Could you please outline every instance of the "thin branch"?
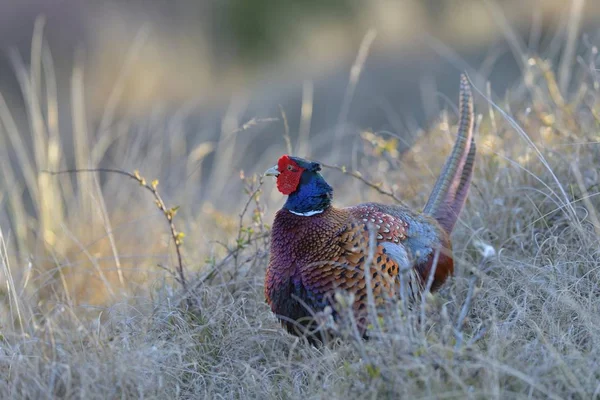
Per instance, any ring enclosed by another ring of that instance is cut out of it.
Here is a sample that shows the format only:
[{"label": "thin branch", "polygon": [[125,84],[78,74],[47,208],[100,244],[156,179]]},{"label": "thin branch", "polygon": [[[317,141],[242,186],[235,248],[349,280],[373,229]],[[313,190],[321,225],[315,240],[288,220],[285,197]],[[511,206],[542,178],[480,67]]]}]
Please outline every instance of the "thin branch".
[{"label": "thin branch", "polygon": [[346,175],[350,176],[360,181],[366,185],[374,189],[380,193],[387,196],[391,198],[395,201],[400,204],[404,205],[406,204],[391,191],[386,190],[382,188],[382,183],[374,183],[364,178],[360,172],[354,171],[350,171],[344,166],[331,165],[319,163],[324,167],[336,170],[341,172]]},{"label": "thin branch", "polygon": [[[183,293],[183,297],[186,297],[188,293],[192,292],[214,277],[214,275],[234,257],[245,248],[239,247],[229,250],[228,254],[223,257],[218,263],[213,265],[211,269],[201,278],[200,278],[189,287],[187,291]],[[248,244],[250,244],[261,239],[268,238],[271,232],[265,232],[255,236],[248,241]]]},{"label": "thin branch", "polygon": [[240,127],[232,131],[227,134],[229,136],[245,131],[249,129],[257,126],[261,124],[275,122],[279,120],[278,118],[252,118]]},{"label": "thin branch", "polygon": [[[262,187],[264,178],[261,174],[258,181],[258,185],[254,188],[250,186],[247,190],[249,194],[246,202],[242,210],[239,215],[238,234],[236,240],[236,247],[241,249],[246,247],[245,245],[249,244],[249,239],[245,242],[242,241],[242,236],[244,232],[244,225],[243,221],[246,214],[250,205],[255,199],[257,195],[260,191]],[[238,262],[238,253],[236,253],[234,257],[235,261],[235,267],[233,279],[237,277],[239,263]]]},{"label": "thin branch", "polygon": [[167,208],[162,198],[157,190],[158,180],[153,180],[149,185],[136,169],[133,173],[117,169],[107,168],[86,168],[84,169],[73,169],[57,171],[42,170],[41,172],[55,175],[77,173],[96,173],[98,172],[111,173],[125,176],[136,181],[144,188],[150,192],[154,197],[156,206],[161,210],[169,225],[171,235],[174,240],[178,264],[177,271],[179,277],[178,281],[182,286],[185,292],[187,288],[183,263],[182,248],[181,250],[184,234],[176,229],[173,219],[179,207]]}]

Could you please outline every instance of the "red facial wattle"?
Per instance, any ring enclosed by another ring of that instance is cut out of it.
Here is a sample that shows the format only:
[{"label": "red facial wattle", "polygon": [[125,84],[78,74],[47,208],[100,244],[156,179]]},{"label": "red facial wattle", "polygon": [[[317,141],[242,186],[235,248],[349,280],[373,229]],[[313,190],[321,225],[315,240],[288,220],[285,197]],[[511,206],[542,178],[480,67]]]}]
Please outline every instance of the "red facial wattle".
[{"label": "red facial wattle", "polygon": [[301,167],[286,154],[279,159],[277,168],[279,172],[277,179],[277,187],[280,192],[285,195],[288,195],[294,192],[298,187],[304,168]]}]

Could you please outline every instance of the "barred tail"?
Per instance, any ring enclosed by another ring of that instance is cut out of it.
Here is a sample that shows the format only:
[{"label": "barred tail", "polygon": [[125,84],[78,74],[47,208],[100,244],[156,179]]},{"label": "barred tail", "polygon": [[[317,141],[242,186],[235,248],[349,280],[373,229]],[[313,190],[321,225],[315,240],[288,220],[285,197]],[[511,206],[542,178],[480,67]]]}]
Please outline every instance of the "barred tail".
[{"label": "barred tail", "polygon": [[423,212],[433,216],[449,234],[452,230],[464,205],[470,185],[473,171],[476,152],[476,147],[473,136],[474,122],[474,116],[472,92],[466,75],[462,74],[460,84],[459,110],[460,114],[458,136],[451,154],[447,159],[425,207]]}]

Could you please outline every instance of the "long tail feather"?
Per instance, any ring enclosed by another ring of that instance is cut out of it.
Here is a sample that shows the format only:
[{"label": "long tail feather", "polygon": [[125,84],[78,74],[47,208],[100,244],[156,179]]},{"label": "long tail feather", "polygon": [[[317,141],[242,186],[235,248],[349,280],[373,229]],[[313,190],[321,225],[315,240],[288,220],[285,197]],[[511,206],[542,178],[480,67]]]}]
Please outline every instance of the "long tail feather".
[{"label": "long tail feather", "polygon": [[454,147],[444,166],[425,207],[423,212],[433,216],[447,232],[451,232],[465,203],[472,176],[476,151],[476,147],[473,136],[474,120],[473,100],[470,85],[465,74],[461,75],[459,104],[460,116],[458,134]]}]

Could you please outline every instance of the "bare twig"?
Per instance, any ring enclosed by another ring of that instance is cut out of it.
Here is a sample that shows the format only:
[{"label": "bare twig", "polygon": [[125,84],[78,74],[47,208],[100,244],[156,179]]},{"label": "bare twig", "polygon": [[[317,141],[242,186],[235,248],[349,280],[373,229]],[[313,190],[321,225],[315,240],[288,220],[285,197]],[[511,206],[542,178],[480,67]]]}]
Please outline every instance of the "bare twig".
[{"label": "bare twig", "polygon": [[[243,221],[246,214],[251,203],[255,201],[256,197],[261,190],[263,183],[264,176],[263,178],[262,174],[258,179],[258,183],[256,187],[251,186],[247,188],[248,198],[242,210],[239,215],[238,234],[236,240],[236,248],[242,249],[246,247],[250,242],[250,237],[245,241],[242,236],[244,232],[251,232],[244,229]],[[234,278],[237,277],[238,269],[239,265],[238,260],[238,256],[239,252],[235,252],[234,257],[235,263]],[[255,180],[251,180],[249,184],[250,185],[255,182]],[[262,226],[262,220],[261,223]]]},{"label": "bare twig", "polygon": [[253,127],[255,127],[261,124],[269,123],[278,121],[278,119],[276,118],[252,118],[247,122],[245,123],[240,127],[232,131],[227,134],[229,136],[245,131]]},{"label": "bare twig", "polygon": [[481,327],[475,335],[468,341],[467,345],[470,346],[471,346],[482,338],[487,333],[488,329],[487,327]]},{"label": "bare twig", "polygon": [[[252,190],[249,194],[249,196],[240,214],[239,215],[239,231],[241,231],[243,226],[243,218],[247,212],[249,206],[255,198],[255,196],[259,193],[264,182],[264,176],[261,175],[259,179],[257,187]],[[239,240],[241,234],[238,231],[238,238]]]},{"label": "bare twig", "polygon": [[[183,297],[186,297],[188,293],[192,292],[214,277],[216,273],[232,259],[232,258],[237,256],[244,248],[235,246],[236,248],[229,250],[228,254],[223,257],[219,262],[214,264],[206,274],[191,285],[186,292],[183,293]],[[264,232],[250,239],[248,243],[252,243],[261,239],[267,238],[270,234],[270,232]]]},{"label": "bare twig", "polygon": [[352,177],[359,180],[366,185],[374,189],[380,193],[387,196],[391,198],[398,203],[404,205],[404,202],[399,198],[391,191],[386,190],[382,188],[382,183],[374,183],[364,178],[360,172],[348,170],[345,166],[330,165],[322,163],[319,163],[324,167],[340,171],[344,174]]},{"label": "bare twig", "polygon": [[149,183],[140,174],[137,169],[132,173],[123,170],[108,168],[86,168],[84,169],[74,169],[55,171],[42,170],[41,172],[47,173],[51,175],[78,173],[92,173],[101,172],[119,174],[130,178],[138,182],[142,187],[151,192],[155,200],[156,206],[161,210],[169,225],[171,235],[174,240],[178,264],[177,267],[178,281],[186,292],[187,286],[183,263],[183,258],[181,249],[184,236],[183,232],[177,230],[172,219],[176,214],[179,207],[167,208],[162,198],[158,192],[157,188],[159,181],[155,180]]}]

